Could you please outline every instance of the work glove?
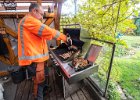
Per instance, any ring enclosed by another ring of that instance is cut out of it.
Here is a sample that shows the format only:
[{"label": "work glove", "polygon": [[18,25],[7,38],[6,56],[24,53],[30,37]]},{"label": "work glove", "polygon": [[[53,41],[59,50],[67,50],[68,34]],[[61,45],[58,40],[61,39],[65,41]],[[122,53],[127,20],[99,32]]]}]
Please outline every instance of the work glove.
[{"label": "work glove", "polygon": [[67,32],[67,39],[66,43],[68,46],[68,47],[72,46],[72,40],[69,34]]}]

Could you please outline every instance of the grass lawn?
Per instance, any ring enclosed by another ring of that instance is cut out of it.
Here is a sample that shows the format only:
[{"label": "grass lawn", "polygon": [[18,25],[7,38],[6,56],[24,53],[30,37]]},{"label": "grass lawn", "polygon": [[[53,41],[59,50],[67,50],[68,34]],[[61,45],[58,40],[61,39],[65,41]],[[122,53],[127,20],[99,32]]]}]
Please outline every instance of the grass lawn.
[{"label": "grass lawn", "polygon": [[129,47],[133,48],[135,51],[135,53],[134,54],[129,56],[130,57],[115,57],[114,62],[118,65],[114,66],[116,65],[112,66],[115,67],[115,70],[119,71],[119,76],[118,74],[119,79],[115,80],[121,85],[122,89],[126,91],[126,95],[128,95],[132,96],[134,100],[140,100],[140,48],[135,48],[132,46],[136,45],[140,45],[140,35],[139,37],[131,36],[126,36],[122,38],[127,42]]},{"label": "grass lawn", "polygon": [[123,36],[122,39],[126,41],[127,45],[131,47],[132,46],[136,45],[140,45],[140,36]]},{"label": "grass lawn", "polygon": [[[140,60],[130,59],[121,59],[123,58],[119,59],[116,59],[117,63],[118,61],[119,70],[121,74],[119,77],[120,77],[120,81],[119,79],[118,81],[123,89],[125,89],[128,93],[129,94],[137,100],[140,100],[140,79],[138,82],[138,80],[140,77]],[[121,60],[121,62],[119,61]]]}]

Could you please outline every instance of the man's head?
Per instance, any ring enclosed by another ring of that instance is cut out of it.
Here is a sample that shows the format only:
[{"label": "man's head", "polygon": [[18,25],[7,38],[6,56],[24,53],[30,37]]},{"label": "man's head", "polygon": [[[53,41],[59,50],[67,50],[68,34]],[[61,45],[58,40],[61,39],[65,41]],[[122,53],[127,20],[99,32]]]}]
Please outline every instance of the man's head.
[{"label": "man's head", "polygon": [[37,3],[31,3],[30,8],[29,6],[29,11],[31,14],[31,15],[40,20],[42,20],[43,19],[44,11],[42,7]]}]

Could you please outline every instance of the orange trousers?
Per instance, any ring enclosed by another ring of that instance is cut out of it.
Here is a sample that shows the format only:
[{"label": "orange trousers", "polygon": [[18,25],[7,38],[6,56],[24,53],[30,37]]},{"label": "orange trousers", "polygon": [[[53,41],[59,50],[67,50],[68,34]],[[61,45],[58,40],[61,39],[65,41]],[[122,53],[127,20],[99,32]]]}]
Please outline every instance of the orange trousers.
[{"label": "orange trousers", "polygon": [[37,76],[33,77],[34,84],[33,93],[35,97],[37,97],[38,85],[39,84],[44,82],[45,80],[45,75],[44,64],[46,63],[42,62],[38,62],[40,63],[37,63],[36,71],[36,75]]}]

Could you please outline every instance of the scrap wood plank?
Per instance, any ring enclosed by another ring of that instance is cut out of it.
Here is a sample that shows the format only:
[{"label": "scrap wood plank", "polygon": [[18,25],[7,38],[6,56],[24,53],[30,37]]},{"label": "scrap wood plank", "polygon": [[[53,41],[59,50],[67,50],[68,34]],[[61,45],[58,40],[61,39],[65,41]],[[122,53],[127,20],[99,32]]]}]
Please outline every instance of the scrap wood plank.
[{"label": "scrap wood plank", "polygon": [[14,64],[18,62],[18,59],[16,62],[15,59],[16,57],[12,48],[11,42],[10,42],[9,38],[3,38],[4,42],[5,42],[9,53],[7,54],[9,54],[9,58],[8,58],[10,62],[10,64]]},{"label": "scrap wood plank", "polygon": [[1,20],[3,19],[0,19],[0,27],[5,27],[6,29],[6,33],[10,34],[12,37],[17,38],[17,32],[14,31]]},{"label": "scrap wood plank", "polygon": [[93,99],[88,92],[85,86],[81,88],[82,91],[87,99],[88,100],[93,100]]},{"label": "scrap wood plank", "polygon": [[54,18],[49,18],[43,23],[49,26],[54,20]]},{"label": "scrap wood plank", "polygon": [[81,90],[80,90],[76,92],[78,93],[77,94],[80,100],[87,100],[85,96]]},{"label": "scrap wood plank", "polygon": [[0,71],[0,76],[5,76],[9,75],[9,72],[7,71]]},{"label": "scrap wood plank", "polygon": [[19,84],[17,85],[19,85],[16,92],[15,99],[16,100],[21,100],[21,99],[23,95],[22,96],[24,88],[26,84],[26,81],[24,81]]},{"label": "scrap wood plank", "polygon": [[25,80],[27,81],[23,90],[23,93],[21,93],[25,95],[23,96],[22,97],[20,100],[28,100],[29,96],[30,90],[31,81],[29,80]]},{"label": "scrap wood plank", "polygon": [[52,76],[53,74],[54,85],[56,93],[57,100],[64,100],[62,91],[60,90],[56,82],[55,75],[55,71],[53,67],[52,72],[53,73]]},{"label": "scrap wood plank", "polygon": [[75,93],[71,95],[72,99],[73,100],[82,100],[80,99],[79,99],[77,94]]},{"label": "scrap wood plank", "polygon": [[29,96],[28,100],[34,100],[33,91],[33,82],[31,82],[30,87]]},{"label": "scrap wood plank", "polygon": [[[0,16],[3,18],[22,18],[29,12],[0,12]],[[47,18],[54,17],[54,13],[50,13],[46,12],[43,14],[45,15],[44,18]],[[1,7],[0,9],[1,11]]]},{"label": "scrap wood plank", "polygon": [[[55,87],[54,87],[53,76],[52,76],[53,75],[53,72],[51,71],[49,72],[49,75],[50,77],[49,77],[49,84],[51,84],[52,90],[51,93],[49,95],[50,98],[49,98],[50,100],[58,100],[56,99]],[[52,70],[52,69],[51,69]]]},{"label": "scrap wood plank", "polygon": [[0,61],[6,64],[10,65],[11,64],[10,60],[3,56],[0,56]]},{"label": "scrap wood plank", "polygon": [[[17,63],[17,59],[15,59],[16,57],[12,48],[12,46],[9,38],[6,36],[7,37],[3,37],[3,39],[7,47],[9,53],[8,52],[9,56],[8,54],[8,58],[5,59],[4,55],[0,56],[0,60],[5,63],[8,64],[12,64],[12,65],[16,63]],[[5,31],[3,35],[8,33],[9,34],[15,38],[17,38],[17,33],[12,30],[11,28],[6,25],[5,24],[3,20],[4,19],[0,19],[0,27],[3,27],[1,28],[5,27],[5,29],[6,33]],[[2,34],[2,33],[1,32],[1,34]]]},{"label": "scrap wood plank", "polygon": [[73,100],[70,96],[65,99],[66,100]]}]

